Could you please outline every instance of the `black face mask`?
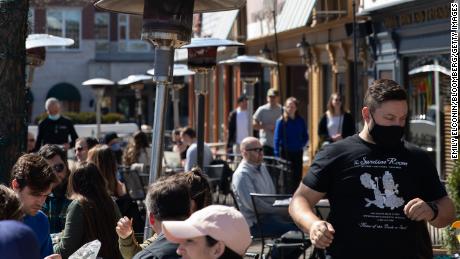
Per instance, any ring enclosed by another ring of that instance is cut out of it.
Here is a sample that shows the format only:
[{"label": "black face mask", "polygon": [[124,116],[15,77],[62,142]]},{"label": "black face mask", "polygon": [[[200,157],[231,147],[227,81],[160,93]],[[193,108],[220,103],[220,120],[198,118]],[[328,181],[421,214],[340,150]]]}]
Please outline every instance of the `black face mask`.
[{"label": "black face mask", "polygon": [[373,128],[369,130],[369,133],[372,137],[374,141],[377,145],[386,149],[392,149],[400,147],[402,144],[402,139],[405,130],[404,127],[398,126],[384,126],[377,124],[375,120],[371,114],[370,114],[374,123]]}]

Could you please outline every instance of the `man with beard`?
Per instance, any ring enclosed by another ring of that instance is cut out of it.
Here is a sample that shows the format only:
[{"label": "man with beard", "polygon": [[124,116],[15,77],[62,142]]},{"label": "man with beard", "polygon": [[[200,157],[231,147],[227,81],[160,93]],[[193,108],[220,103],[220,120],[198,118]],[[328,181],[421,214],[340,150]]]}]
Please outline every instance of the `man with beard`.
[{"label": "man with beard", "polygon": [[53,144],[46,144],[40,148],[38,154],[44,158],[55,174],[57,176],[58,182],[53,188],[51,193],[47,198],[42,211],[48,216],[50,224],[50,233],[60,233],[64,228],[67,208],[71,201],[66,197],[69,172],[67,162],[66,152],[58,146]]},{"label": "man with beard", "polygon": [[53,253],[52,244],[49,229],[49,224],[47,216],[41,211],[41,209],[46,199],[51,192],[52,187],[57,181],[57,177],[45,160],[41,156],[34,154],[25,154],[19,158],[13,167],[11,179],[11,186],[18,196],[22,204],[22,210],[26,215],[23,221],[28,226],[35,232],[39,244],[41,259]]}]

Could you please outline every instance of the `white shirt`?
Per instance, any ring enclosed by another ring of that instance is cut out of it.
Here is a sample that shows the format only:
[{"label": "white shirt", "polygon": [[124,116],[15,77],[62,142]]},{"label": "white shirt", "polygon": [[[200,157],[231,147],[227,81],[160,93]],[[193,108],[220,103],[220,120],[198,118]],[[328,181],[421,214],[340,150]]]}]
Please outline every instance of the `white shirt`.
[{"label": "white shirt", "polygon": [[237,108],[236,119],[236,126],[237,124],[236,131],[236,138],[235,140],[237,144],[241,143],[243,139],[249,136],[248,131],[248,127],[249,119],[247,110],[242,110],[239,108]]},{"label": "white shirt", "polygon": [[332,137],[339,133],[343,132],[342,131],[343,115],[341,115],[337,116],[327,117],[327,127],[329,136]]}]

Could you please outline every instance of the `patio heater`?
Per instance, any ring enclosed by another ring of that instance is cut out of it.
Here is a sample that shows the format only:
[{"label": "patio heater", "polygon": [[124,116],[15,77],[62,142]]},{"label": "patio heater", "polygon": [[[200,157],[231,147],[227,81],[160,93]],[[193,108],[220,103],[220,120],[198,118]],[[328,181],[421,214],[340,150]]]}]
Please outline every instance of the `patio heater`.
[{"label": "patio heater", "polygon": [[254,86],[262,75],[262,66],[275,66],[279,63],[259,56],[242,55],[235,58],[227,60],[222,61],[218,64],[239,65],[240,67],[240,74],[241,80],[243,84],[245,94],[248,100],[248,121],[248,130],[249,136],[253,136],[253,127],[252,123],[254,91]]},{"label": "patio heater", "polygon": [[144,88],[144,83],[147,81],[152,80],[152,76],[144,75],[131,75],[119,81],[118,82],[117,84],[122,86],[129,85],[129,87],[133,90],[135,94],[136,104],[136,118],[139,129],[140,131],[141,129],[141,125],[143,124],[142,105],[142,92]]},{"label": "patio heater", "polygon": [[46,58],[46,47],[57,46],[69,46],[74,44],[74,40],[69,38],[64,38],[46,34],[30,34],[27,38],[25,43],[26,47],[26,63],[27,67],[26,84],[26,91],[30,90],[33,80],[34,72],[35,68],[43,65]]},{"label": "patio heater", "polygon": [[96,97],[96,121],[97,125],[96,136],[98,140],[101,138],[101,132],[100,128],[101,120],[101,104],[105,89],[107,87],[113,86],[115,83],[112,81],[107,79],[101,78],[95,78],[83,82],[82,85],[91,87]]},{"label": "patio heater", "polygon": [[[171,99],[173,103],[173,108],[174,128],[176,129],[180,127],[179,114],[179,100],[180,102],[179,90],[183,88],[185,85],[185,76],[190,76],[195,74],[195,72],[188,69],[187,65],[181,64],[174,64],[173,77],[173,81],[172,86],[170,90]],[[147,71],[147,74],[154,75],[154,69],[152,69]]]},{"label": "patio heater", "polygon": [[101,0],[93,4],[98,8],[113,12],[139,15],[143,15],[142,39],[149,41],[155,48],[155,72],[153,79],[157,84],[153,129],[153,134],[158,137],[152,138],[152,153],[149,183],[154,182],[161,172],[162,168],[164,125],[165,113],[167,105],[166,99],[167,89],[172,82],[174,49],[182,46],[190,42],[192,30],[193,13],[230,10],[240,8],[245,4],[246,0],[190,0],[186,1],[182,0]]},{"label": "patio heater", "polygon": [[198,109],[197,114],[197,159],[196,163],[199,168],[203,169],[204,139],[204,133],[205,97],[209,90],[209,81],[208,74],[216,67],[217,48],[223,46],[229,47],[232,46],[244,46],[244,44],[237,42],[223,39],[209,38],[193,38],[191,44],[181,47],[188,49],[188,66],[198,74],[198,81],[195,85],[195,92]]}]

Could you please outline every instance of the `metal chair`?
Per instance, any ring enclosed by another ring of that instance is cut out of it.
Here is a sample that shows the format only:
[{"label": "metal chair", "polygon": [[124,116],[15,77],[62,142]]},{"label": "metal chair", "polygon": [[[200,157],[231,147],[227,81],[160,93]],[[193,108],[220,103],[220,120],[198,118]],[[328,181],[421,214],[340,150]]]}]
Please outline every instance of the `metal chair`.
[{"label": "metal chair", "polygon": [[123,166],[125,167],[119,167],[120,173],[121,173],[124,180],[127,191],[131,199],[138,201],[139,200],[143,201],[145,198],[145,192],[144,185],[141,178],[140,179],[139,171],[137,170],[133,170],[129,167]]},{"label": "metal chair", "polygon": [[[263,219],[262,215],[259,209],[262,204],[266,207],[269,203],[273,208],[273,210],[280,210],[280,214],[284,214],[288,215],[288,205],[278,206],[274,206],[276,200],[281,200],[288,199],[292,197],[292,195],[282,194],[270,194],[250,193],[251,199],[255,214],[259,232],[259,237],[261,240],[261,251],[262,257],[264,254],[265,246],[268,246],[270,248],[269,255],[274,247],[276,247],[283,251],[283,249],[292,248],[300,248],[304,250],[311,245],[309,238],[306,238],[303,232],[299,231],[294,231],[298,234],[296,237],[292,237],[292,233],[290,233],[291,238],[290,236],[289,240],[284,239],[279,236],[271,236],[264,232],[261,226]],[[266,239],[275,239],[276,241],[269,244],[266,244]]]},{"label": "metal chair", "polygon": [[264,156],[264,163],[268,171],[272,178],[276,188],[277,193],[287,193],[286,187],[287,178],[291,171],[290,166],[290,162],[284,159],[276,157],[270,156]]},{"label": "metal chair", "polygon": [[208,180],[210,184],[212,193],[213,195],[213,202],[219,203],[220,199],[220,190],[219,186],[222,180],[224,171],[224,165],[222,164],[219,164],[215,165],[209,165],[204,167],[204,173],[208,176]]}]

